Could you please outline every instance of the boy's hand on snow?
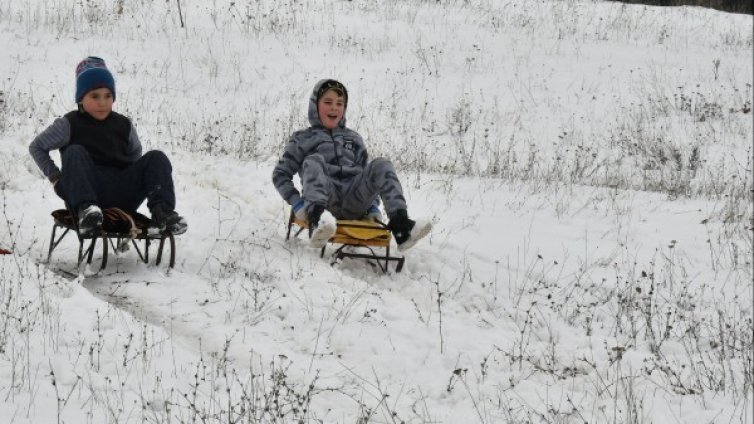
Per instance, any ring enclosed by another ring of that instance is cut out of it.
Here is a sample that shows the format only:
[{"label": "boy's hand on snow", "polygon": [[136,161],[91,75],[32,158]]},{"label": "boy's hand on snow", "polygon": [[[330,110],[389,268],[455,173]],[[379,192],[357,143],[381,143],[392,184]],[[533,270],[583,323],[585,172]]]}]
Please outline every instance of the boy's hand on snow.
[{"label": "boy's hand on snow", "polygon": [[304,206],[304,201],[305,200],[301,199],[293,205],[292,206],[294,214],[296,218],[297,219],[303,221],[307,221],[308,217],[307,216],[306,209]]},{"label": "boy's hand on snow", "polygon": [[381,212],[377,206],[371,205],[367,212],[367,219],[372,221],[374,222],[378,222],[382,221],[383,217]]},{"label": "boy's hand on snow", "polygon": [[57,184],[61,177],[61,172],[60,174],[59,172],[49,176],[49,181],[52,183],[53,187]]}]

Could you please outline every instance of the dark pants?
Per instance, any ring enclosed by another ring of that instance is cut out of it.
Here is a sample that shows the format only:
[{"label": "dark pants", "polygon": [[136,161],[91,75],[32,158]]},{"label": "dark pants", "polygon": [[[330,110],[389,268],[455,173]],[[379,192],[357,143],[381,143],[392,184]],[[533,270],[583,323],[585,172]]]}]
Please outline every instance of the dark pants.
[{"label": "dark pants", "polygon": [[76,211],[82,206],[89,204],[97,205],[101,208],[117,207],[134,213],[146,198],[148,200],[147,205],[150,209],[158,203],[163,203],[165,210],[172,210],[176,207],[171,163],[165,154],[160,151],[149,151],[135,162],[122,169],[94,164],[88,152],[81,146],[73,145],[66,148],[62,156],[62,176],[55,186],[55,191],[66,203],[69,208]]}]

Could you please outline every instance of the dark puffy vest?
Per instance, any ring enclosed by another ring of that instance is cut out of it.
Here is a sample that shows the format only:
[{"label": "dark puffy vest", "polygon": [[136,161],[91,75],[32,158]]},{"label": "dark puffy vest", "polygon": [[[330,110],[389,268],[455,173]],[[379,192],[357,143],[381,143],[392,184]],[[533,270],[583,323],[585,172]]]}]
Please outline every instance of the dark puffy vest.
[{"label": "dark puffy vest", "polygon": [[128,118],[112,111],[104,121],[97,120],[86,113],[73,110],[64,116],[70,122],[70,141],[67,147],[61,148],[61,155],[69,145],[81,145],[87,150],[95,164],[123,168],[132,163],[129,154],[129,139],[131,128],[131,123]]}]

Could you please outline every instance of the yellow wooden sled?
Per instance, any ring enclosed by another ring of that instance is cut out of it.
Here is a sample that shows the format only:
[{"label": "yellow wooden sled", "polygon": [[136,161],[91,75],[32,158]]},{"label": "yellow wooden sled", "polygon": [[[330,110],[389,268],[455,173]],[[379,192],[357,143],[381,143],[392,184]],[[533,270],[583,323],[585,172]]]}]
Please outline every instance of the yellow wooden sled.
[{"label": "yellow wooden sled", "polygon": [[[384,224],[367,220],[336,220],[336,233],[328,242],[339,246],[332,254],[332,264],[344,258],[357,258],[374,260],[383,272],[387,272],[391,261],[396,262],[395,272],[401,272],[406,258],[390,256],[390,244],[392,237],[391,233]],[[294,225],[298,227],[293,237],[295,237],[308,228],[308,222],[297,219],[292,210],[289,217],[286,240],[289,239]],[[370,253],[360,253],[343,250],[347,247],[362,247],[367,249]],[[321,248],[320,256],[324,257],[326,245]],[[380,254],[374,249],[384,249],[384,254]]]}]

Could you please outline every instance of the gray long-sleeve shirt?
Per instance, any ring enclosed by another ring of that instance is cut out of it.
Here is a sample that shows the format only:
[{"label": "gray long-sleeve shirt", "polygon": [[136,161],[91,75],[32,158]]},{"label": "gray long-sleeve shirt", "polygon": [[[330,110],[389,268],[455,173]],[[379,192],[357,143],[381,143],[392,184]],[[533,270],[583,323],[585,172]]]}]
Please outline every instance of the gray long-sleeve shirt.
[{"label": "gray long-sleeve shirt", "polygon": [[[35,137],[29,147],[29,151],[33,159],[43,174],[52,181],[58,180],[61,172],[53,160],[50,155],[50,151],[59,149],[68,145],[71,141],[71,128],[69,120],[64,117],[58,118],[49,126],[45,130]],[[131,126],[128,143],[129,157],[134,161],[141,157],[142,151],[142,147],[135,128],[132,124]]]}]

